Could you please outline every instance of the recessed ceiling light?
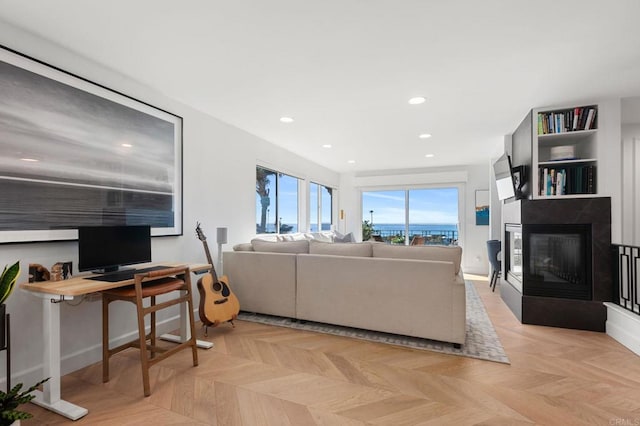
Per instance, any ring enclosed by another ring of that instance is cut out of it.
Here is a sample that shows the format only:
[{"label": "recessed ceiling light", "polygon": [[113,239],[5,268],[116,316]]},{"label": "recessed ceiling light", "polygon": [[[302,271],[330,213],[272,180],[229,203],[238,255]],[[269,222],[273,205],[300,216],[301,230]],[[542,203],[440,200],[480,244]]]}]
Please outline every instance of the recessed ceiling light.
[{"label": "recessed ceiling light", "polygon": [[128,143],[122,143],[121,146],[127,148],[132,148],[130,147],[134,146]]},{"label": "recessed ceiling light", "polygon": [[330,144],[323,144],[322,147],[324,148],[328,148],[326,149],[331,148],[332,148],[332,145]]},{"label": "recessed ceiling light", "polygon": [[409,99],[408,103],[412,105],[416,105],[424,103],[426,100],[426,98],[421,96],[417,97],[414,97]]},{"label": "recessed ceiling light", "polygon": [[424,134],[420,134],[419,137],[421,139],[427,139],[432,137],[432,135],[428,133],[422,133]]},{"label": "recessed ceiling light", "polygon": [[349,160],[347,161],[349,164],[353,164],[357,162],[354,160]]},{"label": "recessed ceiling light", "polygon": [[290,123],[294,122],[294,119],[291,117],[284,116],[280,118],[280,121],[283,123]]},{"label": "recessed ceiling light", "polygon": [[29,162],[39,162],[39,160],[38,159],[30,158],[21,158],[22,161]]},{"label": "recessed ceiling light", "polygon": [[425,156],[426,158],[430,158],[434,157],[434,154],[426,154]]}]

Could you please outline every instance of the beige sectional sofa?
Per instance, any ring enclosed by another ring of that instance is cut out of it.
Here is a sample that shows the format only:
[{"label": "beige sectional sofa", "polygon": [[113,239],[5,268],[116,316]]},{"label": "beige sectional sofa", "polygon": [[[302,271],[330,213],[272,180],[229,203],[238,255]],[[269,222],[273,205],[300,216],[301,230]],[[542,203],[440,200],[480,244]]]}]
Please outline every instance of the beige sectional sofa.
[{"label": "beige sectional sofa", "polygon": [[462,251],[460,247],[429,246],[394,246],[381,243],[330,243],[310,240],[276,242],[253,240],[251,244],[237,245],[234,252],[224,252],[224,272],[240,302],[242,311],[247,311],[432,339],[463,345],[465,340],[466,310],[465,285],[460,265]]}]

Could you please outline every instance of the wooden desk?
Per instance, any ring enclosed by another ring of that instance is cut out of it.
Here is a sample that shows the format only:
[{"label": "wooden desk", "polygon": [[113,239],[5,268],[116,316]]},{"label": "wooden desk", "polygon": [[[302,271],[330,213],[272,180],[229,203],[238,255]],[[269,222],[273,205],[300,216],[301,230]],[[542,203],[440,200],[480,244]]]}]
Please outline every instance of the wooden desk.
[{"label": "wooden desk", "polygon": [[[43,377],[50,377],[50,380],[43,385],[43,392],[35,391],[36,398],[31,402],[76,421],[88,413],[87,409],[61,399],[61,390],[60,311],[60,303],[81,296],[109,289],[130,285],[134,283],[134,279],[115,282],[101,281],[86,279],[97,274],[88,274],[61,281],[50,281],[20,284],[20,288],[29,292],[42,299],[43,317],[43,338],[44,342]],[[159,337],[174,341],[179,341],[190,338],[187,325],[187,308],[185,303],[180,305],[180,336],[164,335]],[[204,273],[211,269],[211,264],[188,264],[192,273]],[[164,265],[171,267],[185,265],[184,263],[166,262],[161,262],[154,265]],[[138,269],[153,265],[153,264],[134,265]],[[210,342],[198,342],[206,346],[211,347]]]}]

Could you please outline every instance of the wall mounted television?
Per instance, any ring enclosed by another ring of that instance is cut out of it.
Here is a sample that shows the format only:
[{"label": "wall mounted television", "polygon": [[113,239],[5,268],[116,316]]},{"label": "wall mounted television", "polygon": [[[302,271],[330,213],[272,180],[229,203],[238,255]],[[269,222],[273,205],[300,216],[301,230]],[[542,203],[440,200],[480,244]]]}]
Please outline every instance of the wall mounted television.
[{"label": "wall mounted television", "polygon": [[134,226],[84,226],[78,228],[78,243],[79,259],[78,270],[83,271],[89,271],[112,272],[116,271],[122,266],[143,263],[151,261],[151,238],[150,225],[136,225]]},{"label": "wall mounted television", "polygon": [[516,196],[516,189],[513,178],[511,162],[510,157],[505,153],[493,163],[493,167],[497,190],[497,195],[500,200],[505,200]]}]

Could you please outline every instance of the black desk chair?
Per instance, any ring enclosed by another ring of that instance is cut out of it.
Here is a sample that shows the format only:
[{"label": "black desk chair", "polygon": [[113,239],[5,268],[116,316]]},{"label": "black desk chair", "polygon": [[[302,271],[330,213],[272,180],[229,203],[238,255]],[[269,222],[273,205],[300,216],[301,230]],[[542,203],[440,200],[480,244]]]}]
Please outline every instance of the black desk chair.
[{"label": "black desk chair", "polygon": [[501,251],[501,240],[488,240],[487,242],[488,258],[492,268],[492,272],[490,282],[490,286],[494,292],[495,291],[495,287],[499,277],[501,276],[501,260],[497,257]]}]

